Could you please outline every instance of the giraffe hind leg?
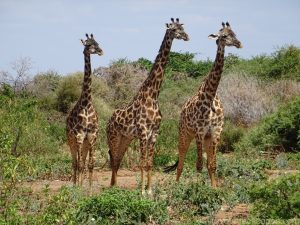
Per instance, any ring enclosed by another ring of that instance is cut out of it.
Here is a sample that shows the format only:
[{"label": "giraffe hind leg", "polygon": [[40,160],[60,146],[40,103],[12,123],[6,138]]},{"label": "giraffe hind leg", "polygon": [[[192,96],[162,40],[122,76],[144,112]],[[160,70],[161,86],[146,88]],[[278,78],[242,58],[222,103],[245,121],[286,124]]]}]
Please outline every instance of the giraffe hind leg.
[{"label": "giraffe hind leg", "polygon": [[129,138],[124,136],[118,135],[120,136],[117,136],[113,139],[110,140],[110,149],[111,167],[112,171],[111,186],[116,185],[117,181],[117,171],[118,171],[122,160],[126,151],[127,151],[128,147],[128,146],[132,140],[132,138]]},{"label": "giraffe hind leg", "polygon": [[192,138],[190,135],[183,131],[180,131],[179,138],[179,144],[178,151],[179,155],[178,164],[177,168],[176,181],[179,181],[181,175],[183,170],[184,163],[185,157],[187,153],[190,143],[192,139]]}]

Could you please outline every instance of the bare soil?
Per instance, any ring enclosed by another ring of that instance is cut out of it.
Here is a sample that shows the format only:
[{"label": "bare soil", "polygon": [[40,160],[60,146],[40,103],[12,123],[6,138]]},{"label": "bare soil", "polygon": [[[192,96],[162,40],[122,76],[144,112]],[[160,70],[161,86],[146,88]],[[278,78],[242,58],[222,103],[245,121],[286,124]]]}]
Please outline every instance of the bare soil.
[{"label": "bare soil", "polygon": [[[47,187],[51,193],[57,193],[62,186],[71,186],[73,185],[72,181],[60,180],[36,180],[34,181],[26,182],[21,185],[24,187],[31,188],[34,193],[40,192]],[[122,188],[129,189],[136,189],[138,186],[138,182],[140,178],[140,173],[139,171],[124,169],[120,169],[118,172],[117,182],[117,186]],[[93,176],[92,194],[96,194],[100,192],[104,188],[110,186],[111,172],[110,170],[96,169],[95,168]],[[159,183],[163,182],[166,177],[171,176],[157,172],[153,174],[152,178],[153,180],[153,184],[159,182]],[[86,177],[84,180],[83,187],[87,189],[88,187],[88,180]]]}]

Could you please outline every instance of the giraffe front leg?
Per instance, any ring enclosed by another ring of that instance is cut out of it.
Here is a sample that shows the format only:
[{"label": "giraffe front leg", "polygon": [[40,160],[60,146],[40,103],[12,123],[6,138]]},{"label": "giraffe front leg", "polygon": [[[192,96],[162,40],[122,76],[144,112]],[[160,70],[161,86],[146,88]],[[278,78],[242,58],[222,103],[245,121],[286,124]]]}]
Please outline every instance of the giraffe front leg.
[{"label": "giraffe front leg", "polygon": [[198,172],[201,172],[203,168],[203,164],[202,149],[203,139],[203,135],[198,134],[196,137],[197,153],[197,157],[196,168]]},{"label": "giraffe front leg", "polygon": [[77,170],[76,175],[77,173],[76,180],[76,184],[82,185],[83,175],[83,144],[83,140],[82,136],[78,136],[76,137],[77,141],[76,145],[77,161]]},{"label": "giraffe front leg", "polygon": [[207,167],[211,182],[212,187],[217,187],[217,182],[215,174],[216,168],[216,155],[217,147],[219,142],[219,138],[213,138],[215,139],[210,138],[206,138],[208,139],[205,139],[205,146],[207,154]]},{"label": "giraffe front leg", "polygon": [[77,156],[77,152],[73,152],[72,150],[72,164],[73,172],[72,176],[73,184],[76,185],[77,183],[77,179],[78,163]]},{"label": "giraffe front leg", "polygon": [[93,173],[95,161],[95,144],[97,136],[97,134],[93,135],[91,135],[88,140],[89,140],[90,145],[89,146],[89,159],[88,163],[89,177],[89,194],[91,194],[93,178]]},{"label": "giraffe front leg", "polygon": [[144,176],[147,168],[146,156],[147,158],[147,143],[146,138],[140,140],[140,162],[141,178],[141,190],[143,197],[145,194],[145,181]]},{"label": "giraffe front leg", "polygon": [[148,159],[147,164],[147,191],[148,195],[152,196],[152,175],[153,161],[155,150],[155,145],[157,138],[158,132],[158,128],[157,131],[153,131],[154,134],[152,135],[151,142],[149,145]]},{"label": "giraffe front leg", "polygon": [[76,138],[72,133],[68,133],[67,137],[68,139],[68,145],[69,145],[72,158],[72,167],[73,171],[72,176],[72,180],[74,185],[78,184],[77,180],[78,178],[78,155],[77,157],[78,151],[78,145],[76,139]]}]

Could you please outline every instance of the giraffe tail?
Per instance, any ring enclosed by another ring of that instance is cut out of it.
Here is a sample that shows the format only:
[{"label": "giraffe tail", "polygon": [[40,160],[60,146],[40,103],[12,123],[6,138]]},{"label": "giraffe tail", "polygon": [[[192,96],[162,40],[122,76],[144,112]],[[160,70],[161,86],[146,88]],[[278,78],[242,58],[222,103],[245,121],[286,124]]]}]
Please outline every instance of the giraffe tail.
[{"label": "giraffe tail", "polygon": [[109,157],[111,157],[109,159],[109,164],[111,169],[112,165],[112,154],[110,148],[108,152],[109,153]]},{"label": "giraffe tail", "polygon": [[169,166],[164,168],[163,171],[164,173],[168,173],[172,171],[176,170],[177,166],[178,166],[179,160],[177,160],[174,165]]}]

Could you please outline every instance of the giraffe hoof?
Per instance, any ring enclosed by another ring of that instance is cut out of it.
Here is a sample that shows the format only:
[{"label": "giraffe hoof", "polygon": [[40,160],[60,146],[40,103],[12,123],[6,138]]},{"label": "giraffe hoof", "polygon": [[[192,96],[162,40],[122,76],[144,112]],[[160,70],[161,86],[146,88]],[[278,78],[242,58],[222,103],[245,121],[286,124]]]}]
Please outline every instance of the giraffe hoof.
[{"label": "giraffe hoof", "polygon": [[153,195],[152,189],[150,189],[147,191],[147,195],[152,197]]}]

